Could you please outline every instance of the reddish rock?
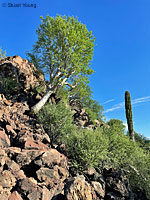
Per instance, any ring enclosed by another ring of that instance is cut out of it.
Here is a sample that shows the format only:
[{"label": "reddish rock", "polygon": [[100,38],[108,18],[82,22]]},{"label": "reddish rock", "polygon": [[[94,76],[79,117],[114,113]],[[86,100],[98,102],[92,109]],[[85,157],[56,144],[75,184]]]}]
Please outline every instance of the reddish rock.
[{"label": "reddish rock", "polygon": [[7,167],[8,169],[17,180],[22,179],[27,177],[25,175],[22,169],[21,171],[20,168],[18,164],[12,160],[8,159],[6,162]]},{"label": "reddish rock", "polygon": [[0,191],[0,199],[3,200],[8,200],[9,197],[11,193],[9,192],[11,191]]},{"label": "reddish rock", "polygon": [[46,152],[43,150],[24,150],[23,148],[22,152],[17,153],[16,156],[16,162],[19,164],[20,168],[25,165],[28,165],[38,157],[42,154]]},{"label": "reddish rock", "polygon": [[102,186],[99,182],[94,181],[93,180],[91,184],[94,189],[94,190],[96,193],[97,195],[98,193],[98,197],[104,198],[105,196],[105,188],[103,188],[103,184]]},{"label": "reddish rock", "polygon": [[6,156],[5,150],[1,149],[0,150],[0,166],[3,166],[5,163],[7,159],[7,154]]},{"label": "reddish rock", "polygon": [[50,184],[51,186],[57,183],[60,183],[61,180],[62,182],[66,179],[68,175],[68,171],[67,170],[56,165],[56,166],[53,167],[53,169],[46,168],[42,168],[42,167],[36,172],[38,180],[42,182],[44,182],[48,185]]},{"label": "reddish rock", "polygon": [[59,177],[58,174],[55,173],[54,170],[55,169],[43,168],[42,167],[36,172],[38,180],[42,182],[45,182],[47,184],[48,183],[52,183],[50,182],[54,183],[54,181],[58,182],[57,181]]},{"label": "reddish rock", "polygon": [[6,170],[0,173],[0,184],[2,187],[3,188],[8,188],[10,191],[12,188],[16,183],[16,179],[15,178],[10,171]]},{"label": "reddish rock", "polygon": [[[19,55],[18,57],[17,55],[13,57],[13,62],[17,64],[17,65],[21,65],[23,61],[23,60]],[[11,59],[11,57],[8,58]]]},{"label": "reddish rock", "polygon": [[9,200],[23,200],[20,195],[17,191],[15,191],[12,193],[11,194],[8,199]]},{"label": "reddish rock", "polygon": [[5,151],[6,153],[9,157],[10,158],[14,157],[20,153],[21,152],[21,148],[17,147],[7,147],[9,148],[5,148]]},{"label": "reddish rock", "polygon": [[32,86],[32,88],[36,86],[34,85],[37,85],[38,81],[44,81],[44,76],[43,74],[38,72],[38,70],[34,67],[35,66],[27,61],[28,60],[23,59],[19,56],[10,56],[12,57],[7,57],[7,58],[0,61],[1,72],[0,73],[0,77],[15,77],[18,82],[20,83],[20,87],[21,87],[25,90],[29,90]]},{"label": "reddish rock", "polygon": [[[0,147],[6,147],[10,146],[10,142],[14,144],[13,145],[24,147],[24,145],[28,148],[40,149],[47,148],[47,147],[44,143],[48,144],[49,146],[50,140],[49,136],[45,133],[45,132],[43,128],[36,119],[32,118],[27,115],[23,114],[29,111],[29,107],[26,102],[24,103],[20,103],[16,102],[11,104],[11,106],[7,106],[4,104],[5,100],[5,96],[2,96],[2,101],[0,101],[0,120],[1,122],[6,124],[6,133],[5,131],[4,129],[0,129]],[[33,140],[32,145],[30,140]],[[8,136],[5,134],[8,132]],[[9,141],[8,137],[9,136],[10,140],[10,141]],[[14,141],[13,143],[14,139],[15,137],[15,143]]]},{"label": "reddish rock", "polygon": [[48,188],[50,188],[50,192],[52,196],[56,196],[57,194],[62,193],[64,186],[64,181],[68,176],[68,170],[67,161],[66,157],[62,154],[60,154],[57,150],[53,149],[49,149],[51,150],[47,151],[40,156],[39,156],[37,160],[36,158],[34,162],[38,167],[39,165],[40,169],[36,171],[37,179],[38,177],[38,182],[40,182],[45,186]]},{"label": "reddish rock", "polygon": [[12,173],[14,177],[18,180],[26,178],[26,177],[23,170],[18,170],[20,171],[15,171]]},{"label": "reddish rock", "polygon": [[5,129],[0,128],[0,147],[6,147],[10,146],[10,141],[4,130]]},{"label": "reddish rock", "polygon": [[42,200],[48,200],[52,199],[53,195],[46,187],[43,187],[42,192]]},{"label": "reddish rock", "polygon": [[39,199],[44,200],[48,200],[52,199],[53,195],[52,194],[48,189],[44,187],[43,189],[39,188],[37,190],[30,193],[29,194],[28,196],[27,196],[29,200],[41,200]]},{"label": "reddish rock", "polygon": [[67,169],[67,159],[64,155],[60,153],[55,149],[50,149],[40,156],[39,159],[36,160],[35,163],[40,166],[48,166],[46,167],[51,168],[55,165],[58,165],[62,167]]},{"label": "reddish rock", "polygon": [[21,193],[25,194],[23,195],[28,195],[28,194],[36,191],[38,187],[35,183],[28,178],[24,178],[26,179],[23,179],[18,182],[18,186]]},{"label": "reddish rock", "polygon": [[27,196],[28,199],[31,200],[38,200],[42,199],[42,195],[41,191],[40,191],[37,189],[35,190],[34,191],[29,193]]},{"label": "reddish rock", "polygon": [[11,172],[19,171],[20,169],[19,165],[14,161],[10,159],[9,158],[6,162],[6,164],[8,168]]},{"label": "reddish rock", "polygon": [[27,139],[24,145],[24,148],[27,149],[40,149],[38,150],[48,149],[47,145],[46,145],[41,142],[37,140]]},{"label": "reddish rock", "polygon": [[80,199],[88,200],[92,200],[92,190],[90,185],[85,180],[84,176],[76,176],[78,177],[72,178],[66,183],[64,191],[65,193],[66,200],[82,200]]},{"label": "reddish rock", "polygon": [[30,200],[48,200],[52,199],[53,195],[46,187],[40,187],[35,183],[37,182],[33,180],[33,177],[32,179],[28,178],[21,180],[18,185],[21,192],[22,193]]},{"label": "reddish rock", "polygon": [[14,138],[15,136],[16,138],[17,134],[13,129],[12,126],[8,125],[6,125],[6,129],[9,135]]}]

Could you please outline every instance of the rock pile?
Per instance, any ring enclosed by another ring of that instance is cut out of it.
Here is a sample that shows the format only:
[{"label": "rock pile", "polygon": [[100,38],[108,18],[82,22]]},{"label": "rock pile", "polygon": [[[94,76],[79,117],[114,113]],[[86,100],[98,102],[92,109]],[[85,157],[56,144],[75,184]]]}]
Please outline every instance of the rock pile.
[{"label": "rock pile", "polygon": [[68,176],[68,170],[67,159],[64,155],[59,153],[57,150],[50,148],[50,138],[45,132],[42,126],[38,123],[36,119],[32,118],[25,113],[29,110],[29,106],[25,103],[12,103],[12,101],[5,98],[2,93],[0,96],[0,162],[0,199],[6,200],[19,199],[41,199],[45,200],[52,199],[52,197],[63,191],[64,185],[64,181]]},{"label": "rock pile", "polygon": [[[45,85],[45,81],[43,73],[42,73],[35,68],[33,64],[28,62],[28,60],[23,59],[19,56],[11,56],[0,60],[0,93],[2,93],[8,96],[14,101],[20,102],[27,101],[30,106],[31,103],[31,106],[35,103],[41,98],[40,94],[38,94],[35,88],[42,84],[43,85]],[[10,95],[7,94],[9,93]]]},{"label": "rock pile", "polygon": [[99,120],[95,120],[94,123],[90,120],[90,118],[88,114],[84,108],[82,108],[82,105],[79,105],[81,104],[77,102],[79,101],[73,100],[70,102],[70,106],[71,106],[74,119],[75,125],[79,127],[84,128],[95,130],[98,127],[102,127],[107,126],[107,128],[110,128],[110,126],[105,124],[104,122],[100,122]]}]

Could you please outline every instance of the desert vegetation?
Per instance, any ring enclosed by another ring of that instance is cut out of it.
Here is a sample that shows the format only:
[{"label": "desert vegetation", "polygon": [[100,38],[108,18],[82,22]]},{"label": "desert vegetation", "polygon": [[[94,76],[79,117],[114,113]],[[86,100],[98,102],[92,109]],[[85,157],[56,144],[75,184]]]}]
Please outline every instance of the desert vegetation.
[{"label": "desert vegetation", "polygon": [[[130,183],[134,191],[139,190],[146,192],[148,197],[150,197],[149,189],[150,179],[150,155],[146,148],[142,148],[144,139],[140,135],[136,133],[135,142],[132,141],[128,135],[125,135],[123,122],[119,120],[115,120],[108,122],[110,128],[106,127],[98,128],[95,130],[81,129],[73,125],[73,121],[71,117],[71,112],[64,104],[60,103],[61,104],[55,105],[47,104],[38,114],[39,118],[48,132],[51,138],[55,137],[55,142],[58,144],[62,143],[66,145],[67,153],[72,164],[78,171],[82,172],[87,169],[91,167],[96,167],[102,170],[107,167],[113,167],[117,169],[123,169],[130,181]],[[54,128],[52,132],[52,127]],[[56,134],[55,136],[52,134]]]},{"label": "desert vegetation", "polygon": [[[57,15],[55,18],[47,15],[45,19],[41,17],[42,21],[37,31],[38,38],[34,46],[32,51],[27,53],[29,61],[33,63],[40,73],[45,74],[46,81],[34,88],[34,92],[41,94],[41,99],[31,108],[38,120],[43,126],[45,131],[50,136],[50,145],[59,149],[62,144],[65,146],[63,153],[67,156],[70,162],[70,167],[74,168],[79,173],[84,174],[85,170],[93,167],[103,171],[104,168],[114,168],[117,170],[123,170],[127,177],[133,191],[141,191],[146,194],[148,200],[150,197],[150,142],[143,136],[135,132],[133,128],[131,98],[130,93],[126,90],[125,97],[125,103],[126,115],[128,126],[128,133],[125,132],[125,127],[122,120],[117,119],[105,120],[104,111],[103,106],[93,98],[91,89],[88,84],[89,82],[89,76],[93,74],[94,70],[90,66],[93,55],[93,50],[95,43],[95,39],[91,31],[88,31],[85,25],[79,22],[77,18]],[[71,103],[74,99],[77,103],[77,109],[83,109],[89,118],[89,122],[95,127],[90,129],[89,126],[85,128],[76,126],[74,122],[74,115]],[[3,88],[9,96],[13,95],[17,86],[15,79],[8,78],[3,80]],[[54,103],[49,100],[52,94],[59,96],[59,101]],[[0,57],[5,58],[5,53],[0,48]],[[99,125],[103,122],[103,126]]]}]

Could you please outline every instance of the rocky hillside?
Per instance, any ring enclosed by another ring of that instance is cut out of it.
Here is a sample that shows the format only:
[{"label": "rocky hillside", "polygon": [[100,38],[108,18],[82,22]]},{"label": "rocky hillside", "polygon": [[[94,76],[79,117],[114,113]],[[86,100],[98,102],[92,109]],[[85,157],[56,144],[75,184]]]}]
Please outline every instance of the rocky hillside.
[{"label": "rocky hillside", "polygon": [[[139,199],[145,199],[144,194],[134,194],[131,190],[127,179],[122,170],[117,171],[113,168],[101,170],[92,168],[84,172],[84,174],[76,174],[73,170],[66,156],[50,146],[50,139],[34,115],[30,113],[30,108],[43,96],[35,92],[35,87],[39,84],[45,82],[43,74],[39,73],[32,64],[18,56],[13,57],[8,57],[5,59],[0,60],[0,141],[0,200],[7,200],[66,200],[97,200],[112,199],[116,200]],[[88,116],[85,116],[85,112],[82,113],[77,109],[79,120],[81,124],[81,117],[88,121]]]}]

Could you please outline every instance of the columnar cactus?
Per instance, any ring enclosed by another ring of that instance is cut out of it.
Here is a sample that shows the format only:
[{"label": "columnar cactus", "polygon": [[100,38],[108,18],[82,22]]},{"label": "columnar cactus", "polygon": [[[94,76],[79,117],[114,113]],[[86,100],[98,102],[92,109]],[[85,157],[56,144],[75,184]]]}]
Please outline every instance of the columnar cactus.
[{"label": "columnar cactus", "polygon": [[132,113],[132,112],[131,97],[129,91],[126,91],[125,94],[125,105],[126,117],[128,126],[128,130],[130,139],[133,139],[131,140],[135,141],[134,134],[133,124]]}]

